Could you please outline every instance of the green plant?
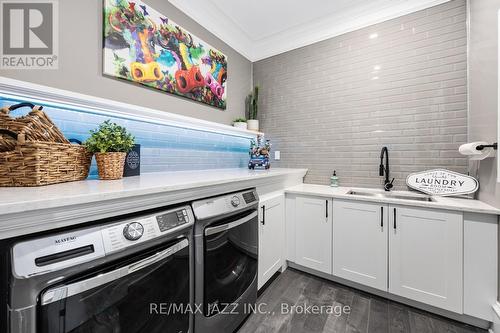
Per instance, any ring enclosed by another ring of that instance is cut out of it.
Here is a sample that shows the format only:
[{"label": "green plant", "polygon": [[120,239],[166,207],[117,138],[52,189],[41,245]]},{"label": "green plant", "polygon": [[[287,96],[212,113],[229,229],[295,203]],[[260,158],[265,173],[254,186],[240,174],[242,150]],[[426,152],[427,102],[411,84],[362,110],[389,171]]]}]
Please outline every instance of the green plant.
[{"label": "green plant", "polygon": [[236,118],[233,122],[233,123],[240,122],[244,122],[248,121],[244,118],[240,117],[241,118]]},{"label": "green plant", "polygon": [[245,100],[245,111],[248,119],[256,120],[257,119],[258,109],[259,91],[259,87],[255,85],[253,92],[248,95]]},{"label": "green plant", "polygon": [[84,144],[88,151],[95,153],[118,152],[129,152],[133,147],[135,138],[123,127],[111,122],[110,119],[100,124],[98,130],[91,130],[90,132],[91,136]]}]

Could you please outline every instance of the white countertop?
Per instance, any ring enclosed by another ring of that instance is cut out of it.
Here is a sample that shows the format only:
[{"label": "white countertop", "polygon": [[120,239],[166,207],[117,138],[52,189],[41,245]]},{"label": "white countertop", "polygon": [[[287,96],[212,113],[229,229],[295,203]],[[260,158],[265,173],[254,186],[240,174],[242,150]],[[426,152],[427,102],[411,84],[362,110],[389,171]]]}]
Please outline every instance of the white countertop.
[{"label": "white countertop", "polygon": [[109,200],[120,199],[165,192],[205,187],[249,180],[256,180],[295,173],[305,175],[307,169],[294,169],[272,168],[268,170],[251,170],[240,168],[242,169],[223,169],[152,173],[148,173],[138,176],[109,181],[89,180],[38,187],[8,188],[0,188],[0,215],[44,209],[54,208]]},{"label": "white countertop", "polygon": [[[382,197],[372,197],[347,194],[350,190],[356,190],[366,192],[373,192],[384,193],[384,190],[350,187],[332,187],[325,185],[302,184],[285,189],[285,193],[312,195],[331,198],[375,202],[431,208],[453,210],[466,212],[490,214],[500,215],[500,210],[479,200],[466,199],[462,198],[442,197],[433,196],[434,201],[419,201]],[[419,192],[399,191],[391,191],[390,194],[401,195],[419,195]]]},{"label": "white countertop", "polygon": [[231,169],[205,170],[156,173],[146,173],[139,176],[110,181],[90,180],[29,188],[0,188],[0,240],[49,230],[78,225],[118,216],[187,202],[195,200],[254,187],[263,191],[281,189],[301,183],[307,171],[306,169],[287,169],[273,168],[269,170],[252,170],[242,169]]},{"label": "white countertop", "polygon": [[[324,185],[300,184],[308,170],[305,169],[289,169],[273,168],[267,171],[261,170],[253,171],[241,168],[157,173],[147,173],[137,177],[131,177],[113,181],[90,180],[29,188],[0,188],[0,239],[4,239],[98,220],[111,217],[185,202],[253,187],[261,188],[264,192],[286,189],[287,193],[314,195],[323,197],[386,203],[470,212],[500,215],[500,210],[477,200],[437,197],[434,202],[411,201],[393,198],[365,197],[346,194],[353,188],[347,187],[334,188]],[[394,192],[396,194],[409,194],[409,192]],[[375,189],[361,189],[365,191],[378,191]]]}]

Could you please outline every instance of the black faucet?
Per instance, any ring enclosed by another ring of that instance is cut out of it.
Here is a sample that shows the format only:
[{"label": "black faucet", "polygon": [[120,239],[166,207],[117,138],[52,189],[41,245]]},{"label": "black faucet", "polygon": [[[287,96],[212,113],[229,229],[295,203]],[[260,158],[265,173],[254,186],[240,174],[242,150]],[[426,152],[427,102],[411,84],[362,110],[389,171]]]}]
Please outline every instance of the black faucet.
[{"label": "black faucet", "polygon": [[[389,191],[393,188],[394,177],[390,182],[389,177],[390,170],[389,167],[389,159],[388,148],[384,146],[381,151],[380,159],[379,174],[380,176],[384,176],[385,173],[384,188],[385,191]],[[384,160],[383,162],[384,154],[386,158],[385,161],[385,167],[384,164]]]}]

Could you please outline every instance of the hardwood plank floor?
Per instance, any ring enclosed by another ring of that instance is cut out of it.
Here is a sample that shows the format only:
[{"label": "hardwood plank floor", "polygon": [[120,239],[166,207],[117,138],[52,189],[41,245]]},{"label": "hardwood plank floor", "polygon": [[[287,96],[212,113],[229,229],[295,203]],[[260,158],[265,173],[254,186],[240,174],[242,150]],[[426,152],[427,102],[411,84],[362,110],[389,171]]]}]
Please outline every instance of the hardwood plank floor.
[{"label": "hardwood plank floor", "polygon": [[[420,310],[326,280],[289,268],[275,279],[258,299],[258,303],[264,313],[253,313],[242,326],[237,333],[271,333],[275,332],[302,333],[433,333],[439,332],[456,333],[487,333],[487,331],[454,321]],[[316,313],[304,313],[306,306],[312,312],[312,306],[317,306],[320,310]],[[347,308],[351,311],[339,311]]]}]

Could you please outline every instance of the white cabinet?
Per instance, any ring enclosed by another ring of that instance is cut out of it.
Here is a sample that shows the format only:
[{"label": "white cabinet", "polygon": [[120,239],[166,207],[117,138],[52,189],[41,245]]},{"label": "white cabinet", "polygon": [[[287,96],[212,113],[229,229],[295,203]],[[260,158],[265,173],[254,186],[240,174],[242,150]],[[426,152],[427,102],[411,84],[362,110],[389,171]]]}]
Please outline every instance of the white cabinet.
[{"label": "white cabinet", "polygon": [[473,213],[464,213],[464,313],[468,315],[483,319],[489,321],[493,321],[493,317],[492,304],[496,304],[497,296],[497,279],[498,273],[497,269],[498,247],[498,217],[495,215],[489,215]]},{"label": "white cabinet", "polygon": [[388,206],[383,204],[338,200],[333,200],[333,274],[339,277],[385,291],[388,287],[387,275],[388,239]]},{"label": "white cabinet", "polygon": [[445,211],[399,206],[389,206],[389,220],[390,224],[389,237],[389,292],[401,296],[458,313],[462,313],[463,274],[463,218],[460,212]]},{"label": "white cabinet", "polygon": [[295,262],[300,265],[325,273],[332,274],[332,200],[319,197],[301,196],[297,196],[295,202],[295,244],[296,248],[295,255]]},{"label": "white cabinet", "polygon": [[485,320],[492,321],[491,304],[495,303],[497,292],[497,263],[498,235],[497,216],[401,205],[396,205],[345,199],[330,199],[312,195],[286,194],[286,229],[285,259],[308,268],[435,307]]},{"label": "white cabinet", "polygon": [[278,194],[262,197],[260,201],[259,212],[259,250],[258,273],[258,288],[260,288],[284,265],[285,239],[285,209],[284,194],[278,192]]}]

